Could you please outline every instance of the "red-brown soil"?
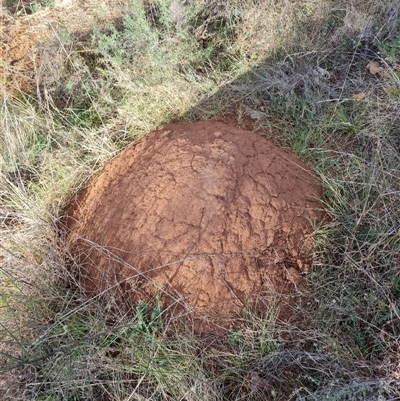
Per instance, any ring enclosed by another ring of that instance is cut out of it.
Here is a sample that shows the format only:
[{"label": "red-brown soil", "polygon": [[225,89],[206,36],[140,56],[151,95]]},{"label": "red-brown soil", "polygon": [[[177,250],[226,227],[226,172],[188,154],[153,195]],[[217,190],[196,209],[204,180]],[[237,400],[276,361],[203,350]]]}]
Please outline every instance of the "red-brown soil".
[{"label": "red-brown soil", "polygon": [[[25,92],[31,92],[36,90],[37,84],[43,77],[39,76],[42,62],[41,57],[55,57],[50,50],[54,47],[60,47],[59,53],[63,53],[64,59],[69,57],[64,54],[67,50],[63,46],[59,36],[61,32],[69,32],[75,35],[84,35],[91,30],[95,21],[100,25],[118,20],[120,13],[115,0],[100,2],[69,0],[55,2],[55,6],[44,8],[32,14],[23,13],[25,3],[27,7],[32,2],[15,2],[15,7],[21,7],[21,13],[12,13],[4,6],[0,8],[0,88],[4,93]],[[58,54],[58,60],[53,60],[53,69],[58,70],[67,62]],[[42,41],[43,47],[40,52],[38,47]]]},{"label": "red-brown soil", "polygon": [[252,303],[266,290],[287,293],[302,285],[302,274],[309,269],[312,238],[311,221],[321,219],[323,214],[320,201],[321,189],[316,178],[299,158],[279,148],[261,136],[220,122],[204,122],[173,124],[147,135],[124,151],[93,177],[67,208],[67,239],[72,253],[79,261],[86,291],[100,292],[118,283],[126,294],[136,300],[146,301],[157,292],[165,308],[175,308],[181,312],[194,311],[194,315],[227,327],[233,314],[240,312],[245,304]]}]

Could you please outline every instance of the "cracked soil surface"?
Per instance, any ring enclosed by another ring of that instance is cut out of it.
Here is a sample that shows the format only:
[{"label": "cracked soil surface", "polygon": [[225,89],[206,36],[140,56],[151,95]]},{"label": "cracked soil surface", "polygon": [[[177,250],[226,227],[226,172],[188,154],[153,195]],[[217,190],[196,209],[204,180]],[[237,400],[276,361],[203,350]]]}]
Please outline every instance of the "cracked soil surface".
[{"label": "cracked soil surface", "polygon": [[136,300],[146,301],[158,293],[164,307],[185,313],[189,312],[206,320],[227,328],[233,315],[256,300],[266,290],[287,293],[302,285],[302,274],[309,269],[312,240],[311,221],[320,220],[323,215],[320,201],[321,189],[316,178],[299,158],[277,147],[273,143],[258,135],[220,122],[205,122],[173,124],[149,134],[125,150],[101,170],[72,201],[66,211],[67,240],[73,255],[79,262],[85,290],[97,292],[119,283],[118,287]]}]

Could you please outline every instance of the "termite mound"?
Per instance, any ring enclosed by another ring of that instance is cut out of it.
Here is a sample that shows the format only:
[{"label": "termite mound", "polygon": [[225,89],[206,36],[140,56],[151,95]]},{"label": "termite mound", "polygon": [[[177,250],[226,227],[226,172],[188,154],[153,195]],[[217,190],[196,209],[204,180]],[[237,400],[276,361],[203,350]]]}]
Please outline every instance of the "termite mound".
[{"label": "termite mound", "polygon": [[310,251],[312,247],[312,222],[322,219],[321,188],[316,177],[298,157],[281,149],[260,135],[220,122],[203,122],[174,124],[150,133],[126,149],[90,180],[83,190],[74,197],[65,212],[66,239],[71,253],[78,262],[84,287],[89,292],[99,292],[118,286],[133,300],[146,302],[157,293],[164,307],[191,314],[200,319],[227,327],[233,316],[256,300],[265,290],[287,293],[302,285],[302,275],[311,267]]}]

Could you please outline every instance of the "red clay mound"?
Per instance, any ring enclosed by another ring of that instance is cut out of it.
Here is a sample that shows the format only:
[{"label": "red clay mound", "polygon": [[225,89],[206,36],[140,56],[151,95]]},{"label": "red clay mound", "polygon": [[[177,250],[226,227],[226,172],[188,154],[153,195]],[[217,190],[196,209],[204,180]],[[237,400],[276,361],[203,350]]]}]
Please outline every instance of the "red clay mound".
[{"label": "red clay mound", "polygon": [[311,228],[310,221],[321,218],[320,185],[301,160],[277,147],[261,136],[218,122],[207,122],[174,124],[149,134],[124,151],[89,182],[87,186],[71,204],[67,212],[68,240],[85,273],[84,284],[88,291],[101,291],[118,282],[135,299],[145,300],[158,292],[165,307],[179,305],[191,308],[195,315],[218,321],[222,324],[267,288],[286,293],[302,282],[301,273],[307,271]]}]

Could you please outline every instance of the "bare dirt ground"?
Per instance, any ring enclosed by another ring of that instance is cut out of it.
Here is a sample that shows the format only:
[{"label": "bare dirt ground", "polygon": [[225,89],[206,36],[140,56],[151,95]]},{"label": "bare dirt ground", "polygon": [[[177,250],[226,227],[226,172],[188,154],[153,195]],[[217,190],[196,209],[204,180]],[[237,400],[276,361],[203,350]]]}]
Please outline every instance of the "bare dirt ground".
[{"label": "bare dirt ground", "polygon": [[150,134],[128,148],[96,175],[71,204],[67,212],[68,239],[72,253],[85,270],[80,272],[87,290],[98,292],[119,283],[123,291],[145,302],[156,293],[160,293],[164,308],[172,308],[185,313],[192,311],[203,320],[227,327],[234,314],[241,311],[245,305],[255,303],[264,291],[287,293],[303,285],[302,273],[309,269],[312,228],[310,222],[322,217],[322,206],[317,199],[321,194],[320,184],[301,160],[277,147],[263,137],[220,122],[206,121],[171,125]]},{"label": "bare dirt ground", "polygon": [[0,87],[7,92],[30,92],[36,90],[37,78],[37,69],[40,64],[38,48],[42,42],[59,42],[58,33],[62,27],[66,33],[73,33],[77,35],[83,35],[89,32],[95,24],[113,21],[120,17],[116,1],[88,1],[82,2],[73,0],[56,1],[54,8],[47,8],[31,13],[30,9],[21,2],[18,12],[14,7],[7,7],[3,6],[0,10]]}]

